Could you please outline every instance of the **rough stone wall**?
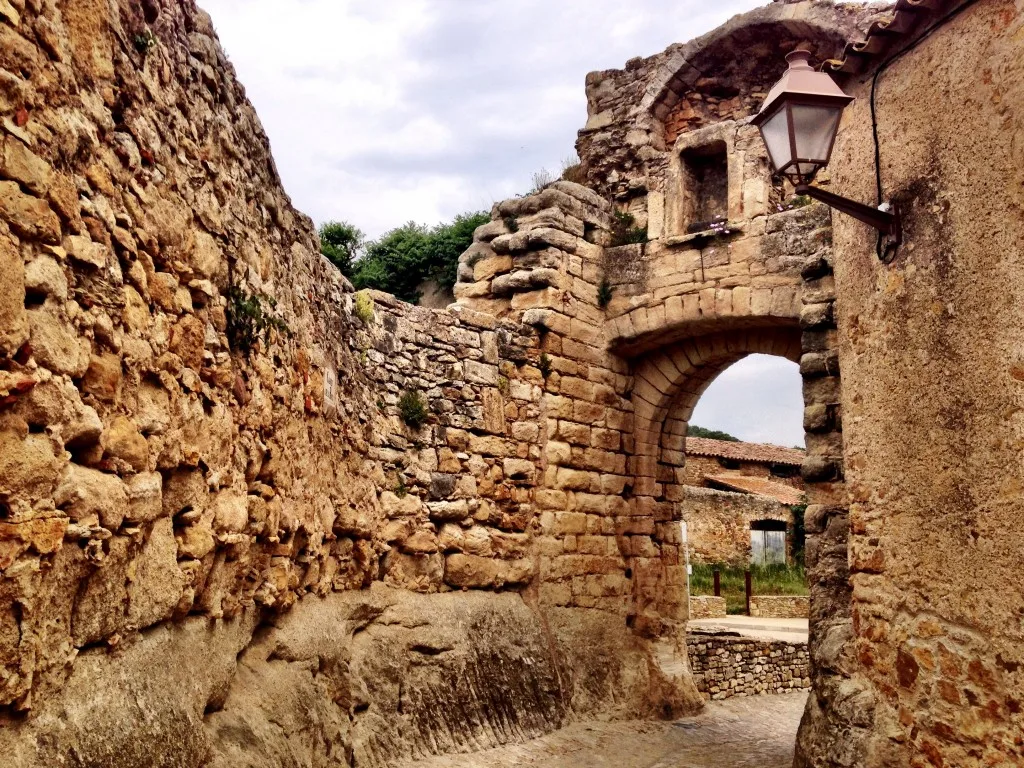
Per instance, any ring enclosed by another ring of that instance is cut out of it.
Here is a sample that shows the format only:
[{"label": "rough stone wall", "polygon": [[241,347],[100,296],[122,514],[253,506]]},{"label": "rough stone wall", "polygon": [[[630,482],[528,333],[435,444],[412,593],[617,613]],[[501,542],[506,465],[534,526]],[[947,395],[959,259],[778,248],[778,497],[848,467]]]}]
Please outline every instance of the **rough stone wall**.
[{"label": "rough stone wall", "polygon": [[752,595],[750,602],[750,615],[762,618],[809,618],[809,597],[797,595]]},{"label": "rough stone wall", "polygon": [[[210,19],[188,0],[15,2],[0,6],[0,405],[0,744],[11,765],[238,765],[243,744],[251,766],[353,760],[376,766],[416,754],[492,744],[541,732],[585,712],[666,713],[697,704],[685,670],[675,679],[653,665],[652,647],[599,609],[626,612],[629,539],[600,516],[584,517],[587,537],[566,533],[560,576],[544,577],[574,595],[564,609],[541,597],[537,574],[550,574],[552,506],[540,507],[534,487],[549,472],[540,334],[526,326],[464,309],[452,314],[407,308],[385,297],[359,297],[321,256],[312,223],[290,208],[259,123],[215,39]],[[626,390],[626,376],[564,372],[563,394],[591,407]],[[570,451],[597,481],[626,463],[610,446]],[[427,423],[414,429],[401,416],[400,396],[412,390],[426,400]],[[475,588],[502,591],[490,601],[462,593]]]},{"label": "rough stone wall", "polygon": [[[385,583],[430,593],[441,589],[523,587],[531,582],[535,569],[532,534],[534,519],[533,494],[542,447],[539,434],[541,373],[530,363],[536,361],[536,337],[528,330],[464,308],[456,313],[412,307],[384,293],[366,292],[374,301],[374,315],[352,339],[379,399],[375,406],[390,418],[376,434],[368,455],[380,462],[380,506],[386,521],[356,517],[352,522],[353,533],[382,537],[390,548],[382,562]],[[416,429],[401,420],[401,399],[411,393],[419,396],[432,418]]]},{"label": "rough stone wall", "polygon": [[727,563],[748,568],[751,558],[751,523],[760,520],[778,520],[787,523],[787,539],[792,528],[793,516],[791,509],[770,498],[749,494],[728,492],[687,486],[681,503],[683,520],[687,522],[687,532],[691,561],[701,563]]},{"label": "rough stone wall", "polygon": [[[741,15],[701,37],[684,44],[675,44],[656,56],[629,60],[624,69],[594,72],[587,75],[588,121],[576,144],[591,187],[640,213],[640,221],[657,220],[671,186],[678,180],[678,174],[667,173],[679,138],[712,125],[711,133],[735,131],[737,123],[757,111],[770,85],[784,71],[784,54],[800,46],[808,47],[822,60],[834,57],[865,23],[887,6],[881,3],[868,5],[799,2],[773,3]],[[768,184],[767,167],[756,141],[743,139],[761,170],[760,178]],[[707,134],[710,139],[723,140],[723,136]],[[742,136],[757,136],[744,129]]]},{"label": "rough stone wall", "polygon": [[694,619],[717,618],[724,618],[727,614],[726,602],[724,597],[719,597],[704,595],[698,596],[690,595],[689,618]]},{"label": "rough stone wall", "polygon": [[[857,751],[833,749],[827,728],[801,736],[802,765],[1013,765],[1022,762],[1024,667],[1019,568],[1022,556],[1020,444],[1022,432],[1021,309],[1024,305],[1021,228],[1024,109],[1021,46],[1024,18],[1020,4],[1004,0],[979,0],[881,73],[876,94],[883,194],[898,201],[904,216],[904,243],[891,264],[877,259],[875,233],[852,220],[837,215],[835,276],[842,373],[843,431],[849,509],[853,668],[842,698],[863,734]],[[871,203],[876,196],[869,94],[872,70],[865,77],[845,84],[857,100],[845,116],[832,165],[836,192]]]},{"label": "rough stone wall", "polygon": [[717,700],[739,696],[788,693],[810,687],[809,661],[806,644],[781,641],[768,641],[739,637],[732,633],[718,634],[691,632],[687,636],[690,661],[698,689],[709,699]]},{"label": "rough stone wall", "polygon": [[705,487],[705,476],[721,474],[725,472],[738,473],[742,475],[767,479],[782,484],[789,485],[800,490],[804,490],[804,482],[798,473],[792,477],[784,477],[773,474],[769,465],[756,462],[739,462],[739,469],[728,469],[719,458],[688,454],[684,474],[684,482],[688,485],[698,487]]}]

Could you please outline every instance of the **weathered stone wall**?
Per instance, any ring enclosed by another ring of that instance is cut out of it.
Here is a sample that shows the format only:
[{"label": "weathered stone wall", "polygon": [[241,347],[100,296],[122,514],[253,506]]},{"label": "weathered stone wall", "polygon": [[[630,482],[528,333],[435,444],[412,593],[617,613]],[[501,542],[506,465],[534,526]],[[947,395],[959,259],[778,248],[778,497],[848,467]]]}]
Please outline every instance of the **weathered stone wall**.
[{"label": "weathered stone wall", "polygon": [[731,633],[714,633],[692,632],[687,635],[690,662],[698,689],[709,699],[716,700],[740,696],[787,693],[810,687],[809,659],[806,644],[781,641],[767,641],[741,637]]},{"label": "weathered stone wall", "polygon": [[726,602],[724,597],[719,597],[704,595],[699,596],[691,595],[690,600],[690,619],[720,618],[724,618],[727,614]]},{"label": "weathered stone wall", "polygon": [[[532,736],[585,712],[674,713],[697,705],[689,675],[666,677],[653,661],[652,645],[626,629],[633,543],[594,500],[624,489],[626,457],[616,453],[628,410],[627,376],[568,367],[547,373],[536,329],[465,308],[454,313],[409,308],[383,296],[359,296],[320,255],[312,223],[292,209],[277,176],[265,136],[213,34],[212,23],[188,0],[0,3],[0,272],[0,746],[15,767],[76,761],[92,766],[238,764],[243,746],[250,765],[329,760],[381,765],[406,756]],[[580,408],[609,408],[608,427],[588,449],[566,441],[562,468],[552,469],[548,427],[555,405],[543,392],[559,383],[558,421]],[[565,492],[592,492],[575,506],[565,497],[539,504],[535,488],[562,471]],[[413,428],[401,415],[401,396],[417,392],[427,406],[425,424]],[[665,581],[658,549],[637,545],[649,563],[651,586]],[[582,516],[564,518],[564,536],[554,540],[555,511]],[[504,592],[487,601],[462,592],[470,588]],[[591,192],[568,188],[598,213]]]},{"label": "weathered stone wall", "polygon": [[765,618],[809,618],[809,600],[808,596],[792,595],[752,595],[750,599],[750,616]]},{"label": "weathered stone wall", "polygon": [[[1020,619],[1024,600],[1019,573],[1024,537],[1020,512],[1023,479],[1020,458],[1024,396],[1021,355],[1024,272],[1020,211],[1024,205],[1024,59],[1021,55],[1024,9],[1009,0],[979,0],[878,75],[876,107],[883,193],[903,211],[904,242],[891,264],[879,261],[873,230],[837,215],[835,276],[842,376],[843,432],[849,507],[852,636],[849,675],[833,705],[863,730],[844,750],[835,749],[827,735],[835,729],[823,721],[801,734],[802,765],[1013,765],[1024,760],[1020,736],[1024,729],[1024,639]],[[872,68],[845,85],[857,99],[844,118],[832,165],[835,191],[872,204],[876,199],[870,96]]]},{"label": "weathered stone wall", "polygon": [[737,462],[740,466],[736,469],[726,468],[721,460],[715,457],[695,455],[691,453],[687,455],[683,478],[686,485],[699,487],[705,487],[705,476],[727,473],[737,473],[742,475],[767,479],[780,484],[789,485],[803,491],[805,484],[798,472],[792,477],[786,477],[773,474],[769,465],[761,462]]},{"label": "weathered stone wall", "polygon": [[[699,563],[726,563],[749,568],[751,558],[751,523],[760,520],[783,520],[791,531],[793,520],[792,509],[768,497],[686,486],[682,504],[682,519],[686,521],[691,561]],[[787,531],[787,547],[791,544],[791,533]]]}]

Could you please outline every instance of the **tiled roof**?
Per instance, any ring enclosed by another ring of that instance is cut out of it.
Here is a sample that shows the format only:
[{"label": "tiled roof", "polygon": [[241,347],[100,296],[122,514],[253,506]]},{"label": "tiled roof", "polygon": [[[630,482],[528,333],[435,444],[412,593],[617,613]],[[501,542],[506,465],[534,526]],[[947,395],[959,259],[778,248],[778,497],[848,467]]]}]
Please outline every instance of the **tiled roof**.
[{"label": "tiled roof", "polygon": [[800,466],[806,457],[805,451],[775,445],[727,441],[706,438],[686,437],[685,450],[687,454],[717,457],[739,461]]},{"label": "tiled roof", "polygon": [[884,16],[870,25],[863,40],[847,44],[841,59],[825,61],[822,70],[852,74],[858,74],[868,68],[871,59],[879,58],[896,49],[904,41],[925,28],[927,24],[940,14],[957,6],[962,0],[898,0]]},{"label": "tiled roof", "polygon": [[794,487],[762,478],[729,473],[705,476],[705,480],[728,489],[772,498],[785,505],[794,505],[802,503],[804,499],[804,494]]}]

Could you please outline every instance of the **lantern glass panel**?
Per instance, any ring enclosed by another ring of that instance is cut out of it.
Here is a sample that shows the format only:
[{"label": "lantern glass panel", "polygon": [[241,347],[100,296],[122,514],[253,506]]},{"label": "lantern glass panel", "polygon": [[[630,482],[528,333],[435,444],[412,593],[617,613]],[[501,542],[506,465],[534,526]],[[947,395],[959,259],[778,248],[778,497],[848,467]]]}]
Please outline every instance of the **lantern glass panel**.
[{"label": "lantern glass panel", "polygon": [[782,107],[771,117],[760,126],[761,133],[769,154],[773,167],[777,172],[792,161],[792,156],[786,107]]},{"label": "lantern glass panel", "polygon": [[820,165],[825,165],[837,130],[843,107],[800,104],[791,104],[790,108],[792,112],[797,158],[814,161]]}]

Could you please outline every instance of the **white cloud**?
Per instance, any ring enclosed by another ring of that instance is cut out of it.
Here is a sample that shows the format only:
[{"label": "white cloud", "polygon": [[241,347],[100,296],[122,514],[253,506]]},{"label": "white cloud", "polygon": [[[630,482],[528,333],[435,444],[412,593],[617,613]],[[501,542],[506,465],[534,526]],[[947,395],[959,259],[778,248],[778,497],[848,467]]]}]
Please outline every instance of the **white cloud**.
[{"label": "white cloud", "polygon": [[554,172],[573,151],[576,133],[586,121],[584,78],[588,71],[623,66],[630,57],[655,54],[670,44],[696,37],[735,14],[760,4],[754,0],[725,0],[711,5],[701,0],[636,0],[627,8],[615,0],[203,0],[224,46],[263,121],[286,187],[296,206],[317,220],[348,219],[374,236],[411,219],[433,223],[472,209],[488,208],[493,202],[529,188],[532,174],[544,166]]},{"label": "white cloud", "polygon": [[804,436],[802,422],[803,407],[801,378],[798,365],[783,358],[764,355],[751,355],[728,368],[712,383],[699,400],[690,422],[711,429],[720,429],[746,441],[774,443],[789,446],[804,445]]}]

